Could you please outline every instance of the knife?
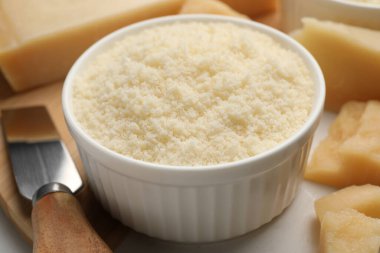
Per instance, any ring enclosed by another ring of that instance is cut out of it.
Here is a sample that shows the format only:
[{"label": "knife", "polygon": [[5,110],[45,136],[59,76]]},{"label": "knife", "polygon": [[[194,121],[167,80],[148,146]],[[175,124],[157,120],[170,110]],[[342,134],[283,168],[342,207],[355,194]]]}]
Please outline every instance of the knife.
[{"label": "knife", "polygon": [[73,194],[79,190],[83,184],[79,174],[48,113],[45,107],[41,106],[2,110],[2,127],[10,160],[18,189],[22,196],[32,201],[33,205],[32,214],[33,238],[33,253],[55,253],[76,252],[80,253],[93,252],[112,252],[96,233],[87,220],[78,202]]}]

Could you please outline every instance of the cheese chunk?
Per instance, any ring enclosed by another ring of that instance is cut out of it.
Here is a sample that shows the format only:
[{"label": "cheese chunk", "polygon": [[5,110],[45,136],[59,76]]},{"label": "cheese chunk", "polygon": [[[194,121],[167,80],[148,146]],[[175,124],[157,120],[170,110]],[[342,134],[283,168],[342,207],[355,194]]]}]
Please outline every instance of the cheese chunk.
[{"label": "cheese chunk", "polygon": [[63,78],[73,63],[82,52],[98,39],[115,30],[131,23],[145,19],[177,13],[184,0],[113,0],[109,1],[97,0],[82,0],[78,1],[60,0],[27,0],[1,0],[0,5],[0,68],[7,80],[15,91],[22,91],[46,83]]},{"label": "cheese chunk", "polygon": [[251,17],[254,17],[260,14],[262,14],[266,12],[274,11],[276,9],[277,1],[278,0],[221,0],[239,12],[247,15]]},{"label": "cheese chunk", "polygon": [[368,216],[376,218],[380,218],[380,186],[371,185],[367,184],[368,185],[356,186],[351,186],[332,193],[323,197],[319,199],[315,202],[315,210],[318,217],[320,221],[322,221],[326,213],[330,211],[337,212],[349,208],[354,209]]},{"label": "cheese chunk", "polygon": [[368,217],[357,211],[350,209],[346,209],[339,212],[328,212],[322,221],[320,235],[320,253],[378,253],[380,245],[380,220]]},{"label": "cheese chunk", "polygon": [[187,0],[182,7],[180,11],[180,14],[190,14],[201,13],[216,14],[221,15],[234,16],[244,18],[249,18],[247,17],[232,9],[232,8],[225,4],[217,0]]},{"label": "cheese chunk", "polygon": [[349,165],[347,173],[351,174],[356,178],[357,182],[366,182],[380,184],[380,102],[376,101],[369,101],[360,120],[360,125],[355,135],[347,139],[340,148],[340,152],[343,160]]},{"label": "cheese chunk", "polygon": [[380,185],[380,101],[370,101],[366,103],[360,102],[350,102],[343,106],[341,111],[336,120],[331,126],[328,137],[319,144],[305,172],[305,178],[313,181],[338,187],[342,187],[355,184],[359,185],[368,183]]},{"label": "cheese chunk", "polygon": [[340,146],[349,138],[354,135],[359,127],[359,121],[366,107],[366,103],[360,102],[349,102],[343,106],[341,111],[332,125],[329,130],[328,137],[322,141],[317,147],[306,169],[304,177],[309,180],[337,187],[343,187],[352,184],[353,180],[357,180],[351,174],[346,172],[344,162],[339,151]]},{"label": "cheese chunk", "polygon": [[294,37],[298,40],[312,53],[320,65],[324,74],[326,81],[326,109],[336,111],[346,102],[350,100],[359,100],[380,99],[380,31],[371,30],[327,21],[319,21],[315,19],[305,18],[303,20],[304,28]]}]

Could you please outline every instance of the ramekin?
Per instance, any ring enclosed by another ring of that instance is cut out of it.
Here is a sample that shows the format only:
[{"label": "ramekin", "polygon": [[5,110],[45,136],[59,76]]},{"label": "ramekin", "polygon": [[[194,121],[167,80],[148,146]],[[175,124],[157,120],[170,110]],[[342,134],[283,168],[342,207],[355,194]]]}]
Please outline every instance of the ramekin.
[{"label": "ramekin", "polygon": [[[132,229],[150,236],[166,240],[181,242],[209,242],[227,239],[241,235],[253,230],[270,221],[287,207],[294,198],[301,179],[313,136],[323,109],[325,90],[323,75],[318,65],[311,55],[298,43],[286,35],[265,25],[237,18],[208,15],[184,15],[159,18],[130,25],[107,36],[88,49],[74,64],[65,81],[63,91],[63,110],[67,124],[75,140],[93,191],[102,204],[113,216]],[[73,79],[87,64],[91,64],[93,57],[126,35],[153,26],[176,22],[190,22],[188,21],[211,22],[226,22],[260,31],[272,37],[282,45],[300,55],[311,72],[315,85],[315,96],[311,113],[303,127],[289,139],[270,150],[253,157],[234,162],[211,166],[166,166],[132,159],[121,155],[100,145],[83,130],[72,112],[71,96]]]},{"label": "ramekin", "polygon": [[286,32],[290,32],[301,27],[302,26],[301,19],[304,17],[312,17],[323,20],[329,20],[372,29],[380,29],[380,5],[362,3],[345,0],[281,0],[281,7],[282,11],[281,15],[282,19],[281,23],[282,25],[282,29]]}]

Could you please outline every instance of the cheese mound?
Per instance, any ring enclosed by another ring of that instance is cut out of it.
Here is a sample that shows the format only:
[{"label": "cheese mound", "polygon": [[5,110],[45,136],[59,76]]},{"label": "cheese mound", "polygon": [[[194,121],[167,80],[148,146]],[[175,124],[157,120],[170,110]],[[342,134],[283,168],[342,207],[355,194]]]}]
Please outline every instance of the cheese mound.
[{"label": "cheese mound", "polygon": [[136,159],[160,164],[188,166],[220,164],[248,158],[274,147],[294,134],[305,122],[311,110],[314,93],[314,85],[310,73],[302,59],[295,53],[284,48],[267,35],[250,29],[231,24],[216,22],[207,23],[197,22],[180,22],[150,28],[131,34],[120,40],[100,54],[74,79],[73,92],[73,112],[83,129],[93,138],[106,147],[126,156]]}]

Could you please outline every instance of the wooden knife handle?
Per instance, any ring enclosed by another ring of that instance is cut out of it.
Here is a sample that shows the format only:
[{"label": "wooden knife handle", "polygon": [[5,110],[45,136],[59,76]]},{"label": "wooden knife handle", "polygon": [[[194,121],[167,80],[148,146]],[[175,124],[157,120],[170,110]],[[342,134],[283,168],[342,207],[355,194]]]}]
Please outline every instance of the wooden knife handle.
[{"label": "wooden knife handle", "polygon": [[87,220],[84,213],[75,197],[71,194],[63,192],[55,192],[46,195],[36,202],[32,211],[32,219],[34,242],[33,249],[33,253],[108,253],[112,252],[102,239],[97,234]]}]

